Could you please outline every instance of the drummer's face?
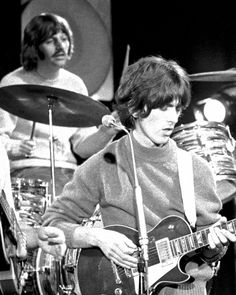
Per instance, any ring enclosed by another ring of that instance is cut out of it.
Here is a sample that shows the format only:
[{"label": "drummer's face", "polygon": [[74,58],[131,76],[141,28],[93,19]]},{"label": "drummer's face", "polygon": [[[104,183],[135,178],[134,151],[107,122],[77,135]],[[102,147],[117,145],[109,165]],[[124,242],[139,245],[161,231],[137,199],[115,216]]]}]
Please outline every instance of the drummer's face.
[{"label": "drummer's face", "polygon": [[61,31],[44,41],[39,47],[39,48],[44,55],[43,63],[44,62],[46,62],[51,63],[60,67],[63,67],[66,63],[68,61],[69,57],[68,55],[70,46],[70,42],[66,34]]},{"label": "drummer's face", "polygon": [[160,146],[165,144],[168,142],[169,138],[172,133],[176,123],[177,123],[181,111],[177,102],[178,101],[174,101],[161,108],[157,108],[152,110],[148,117],[142,119],[138,119],[135,126],[134,135],[137,140],[142,145],[149,147]]}]

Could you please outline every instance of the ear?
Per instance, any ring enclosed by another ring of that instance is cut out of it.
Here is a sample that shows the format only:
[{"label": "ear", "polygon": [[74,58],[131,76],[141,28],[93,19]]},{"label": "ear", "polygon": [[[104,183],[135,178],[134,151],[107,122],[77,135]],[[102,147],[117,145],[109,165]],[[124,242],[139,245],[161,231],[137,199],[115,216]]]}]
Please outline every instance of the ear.
[{"label": "ear", "polygon": [[136,112],[132,114],[132,117],[135,119],[139,118],[138,117],[138,113]]},{"label": "ear", "polygon": [[[132,115],[134,119],[138,119],[139,117],[139,113],[141,112],[134,112]],[[144,111],[146,112],[148,108],[147,109],[147,105],[144,106]]]}]

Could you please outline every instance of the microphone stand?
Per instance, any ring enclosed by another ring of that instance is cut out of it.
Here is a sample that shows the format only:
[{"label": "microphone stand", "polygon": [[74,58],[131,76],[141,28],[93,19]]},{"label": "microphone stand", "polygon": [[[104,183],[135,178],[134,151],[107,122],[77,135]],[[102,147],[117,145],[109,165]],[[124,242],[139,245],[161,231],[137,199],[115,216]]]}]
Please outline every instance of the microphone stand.
[{"label": "microphone stand", "polygon": [[135,160],[133,144],[129,131],[123,126],[112,122],[113,125],[123,130],[128,136],[130,144],[131,153],[133,169],[134,177],[134,189],[136,205],[139,235],[139,240],[141,251],[138,264],[139,282],[139,291],[138,295],[149,295],[148,272],[148,239],[146,227],[145,217],[143,207],[143,201],[141,187],[140,187],[137,175],[136,164]]}]

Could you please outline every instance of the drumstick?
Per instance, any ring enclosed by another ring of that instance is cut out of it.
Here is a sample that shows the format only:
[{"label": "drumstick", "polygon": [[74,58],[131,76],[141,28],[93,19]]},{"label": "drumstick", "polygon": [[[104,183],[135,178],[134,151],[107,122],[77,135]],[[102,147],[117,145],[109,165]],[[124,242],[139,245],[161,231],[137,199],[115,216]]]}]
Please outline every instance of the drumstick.
[{"label": "drumstick", "polygon": [[31,135],[30,136],[30,140],[33,140],[35,128],[36,122],[34,121],[32,125]]},{"label": "drumstick", "polygon": [[125,59],[123,67],[122,75],[122,77],[124,73],[129,64],[129,57],[130,49],[130,45],[128,44],[127,46]]}]

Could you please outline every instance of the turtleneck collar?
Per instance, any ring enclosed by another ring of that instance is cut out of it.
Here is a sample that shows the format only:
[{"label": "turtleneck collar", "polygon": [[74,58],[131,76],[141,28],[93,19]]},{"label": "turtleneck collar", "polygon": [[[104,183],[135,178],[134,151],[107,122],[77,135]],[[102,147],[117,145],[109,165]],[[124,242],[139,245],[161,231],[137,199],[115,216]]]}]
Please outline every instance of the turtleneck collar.
[{"label": "turtleneck collar", "polygon": [[[164,146],[146,147],[142,145],[134,138],[132,130],[130,133],[134,149],[135,157],[137,157],[141,159],[145,159],[150,161],[154,161],[158,162],[162,161],[166,161],[166,159],[170,159],[170,155],[172,157],[175,152],[175,147],[176,145],[174,141],[170,138],[168,142]],[[129,140],[127,136],[127,142],[129,145]]]}]

